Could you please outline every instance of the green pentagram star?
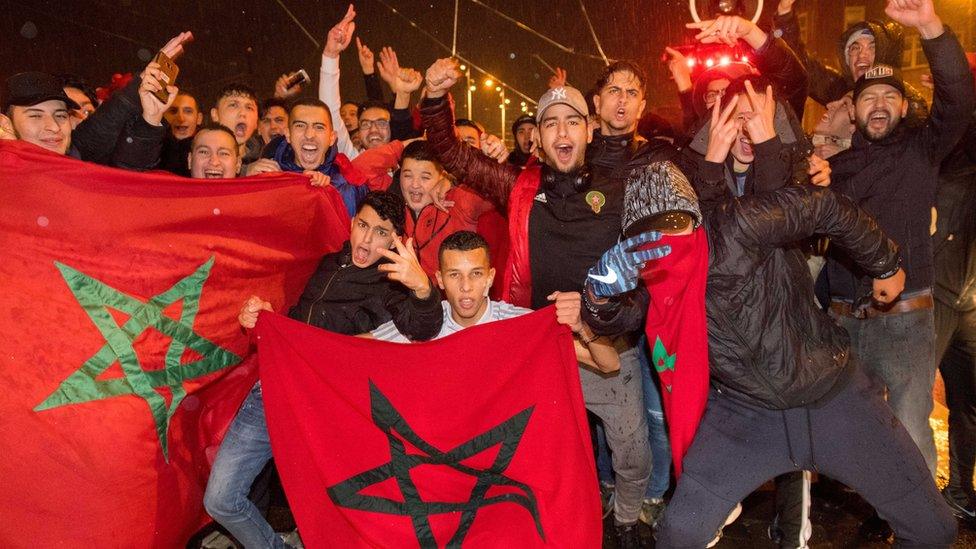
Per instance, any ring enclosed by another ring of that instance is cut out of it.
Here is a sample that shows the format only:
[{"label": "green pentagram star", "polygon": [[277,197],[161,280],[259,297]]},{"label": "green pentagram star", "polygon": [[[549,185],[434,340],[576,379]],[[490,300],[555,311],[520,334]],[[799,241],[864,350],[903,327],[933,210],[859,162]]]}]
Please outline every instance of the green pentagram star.
[{"label": "green pentagram star", "polygon": [[[530,486],[503,475],[511,461],[535,407],[528,408],[495,427],[448,451],[443,452],[420,438],[377,387],[370,381],[371,411],[374,423],[388,436],[392,459],[387,463],[361,473],[328,488],[328,494],[336,505],[352,509],[411,517],[415,534],[421,547],[437,547],[429,520],[429,515],[461,512],[460,524],[446,547],[460,548],[480,507],[507,502],[523,506],[532,515],[539,536],[545,540],[536,498]],[[410,475],[410,469],[421,465],[442,465],[477,478],[469,500],[465,502],[423,501]],[[391,478],[395,478],[403,497],[403,502],[383,497],[361,495],[359,491]],[[462,461],[498,444],[502,445],[491,466],[483,470],[463,465]],[[516,488],[523,493],[507,493],[486,497],[488,489],[496,485]],[[409,442],[427,455],[407,454],[403,440]]]},{"label": "green pentagram star", "polygon": [[[195,271],[164,292],[144,302],[129,296],[69,266],[56,262],[57,267],[77,300],[101,333],[106,343],[76,371],[63,381],[53,393],[35,407],[35,411],[128,395],[135,395],[145,400],[150,409],[164,457],[168,460],[167,434],[170,422],[186,393],[182,381],[206,375],[240,362],[240,357],[196,333],[193,327],[203,286],[209,275],[215,259],[211,258]],[[163,369],[144,371],[133,346],[133,341],[150,326],[172,339],[166,355]],[[95,380],[117,360],[120,364],[125,377],[105,380]],[[184,300],[179,321],[163,315],[164,309],[180,300]],[[200,359],[181,365],[181,359],[187,347],[201,355]],[[109,312],[110,308],[128,314],[128,320],[120,327]],[[155,389],[166,386],[170,389],[172,397],[168,408],[162,395]]]}]

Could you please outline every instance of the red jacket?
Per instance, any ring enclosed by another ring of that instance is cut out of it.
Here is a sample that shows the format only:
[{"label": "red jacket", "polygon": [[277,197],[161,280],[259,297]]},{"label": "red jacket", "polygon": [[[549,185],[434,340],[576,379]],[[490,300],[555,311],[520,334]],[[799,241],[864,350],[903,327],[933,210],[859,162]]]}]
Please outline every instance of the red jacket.
[{"label": "red jacket", "polygon": [[[485,233],[497,233],[496,222],[484,215],[494,209],[493,204],[467,188],[460,186],[449,191],[446,198],[455,204],[445,212],[432,205],[428,205],[416,215],[407,207],[405,237],[413,238],[413,243],[422,267],[432,279],[439,268],[439,248],[444,239],[454,232],[462,230],[479,231],[480,221],[485,220]],[[387,190],[392,183],[392,177],[388,175],[389,170],[395,168],[400,160],[404,147],[401,141],[394,141],[389,144],[362,152],[353,162],[368,177],[370,190]],[[500,242],[498,238],[490,239],[486,235],[493,258],[502,257],[507,247],[507,242]]]},{"label": "red jacket", "polygon": [[509,231],[509,250],[508,259],[502,274],[501,300],[527,308],[531,305],[531,278],[528,235],[529,217],[534,198],[539,191],[541,180],[541,164],[531,161],[524,169],[506,163],[500,164],[460,141],[454,132],[454,116],[450,96],[438,99],[427,99],[422,103],[421,114],[428,141],[446,169],[459,180],[482,196],[494,203],[499,212],[507,212]]}]

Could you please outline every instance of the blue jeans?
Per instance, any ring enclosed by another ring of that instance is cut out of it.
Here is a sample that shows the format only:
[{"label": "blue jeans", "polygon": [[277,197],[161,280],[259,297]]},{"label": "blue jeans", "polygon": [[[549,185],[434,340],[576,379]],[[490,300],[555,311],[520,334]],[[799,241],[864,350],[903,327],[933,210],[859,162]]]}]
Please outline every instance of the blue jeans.
[{"label": "blue jeans", "polygon": [[204,498],[204,505],[208,513],[234,536],[246,549],[269,548],[285,548],[286,546],[247,496],[253,483],[272,456],[270,441],[265,418],[261,386],[259,381],[253,388],[239,410],[220,447],[209,478]]},{"label": "blue jeans", "polygon": [[668,434],[666,428],[660,393],[651,370],[645,335],[639,344],[643,389],[644,405],[649,431],[649,440],[652,456],[652,468],[651,477],[645,493],[645,499],[661,499],[669,487],[670,479],[671,452]]},{"label": "blue jeans", "polygon": [[887,392],[887,402],[920,450],[934,478],[937,458],[933,433],[929,421],[933,405],[932,393],[936,368],[934,314],[933,309],[918,309],[903,313],[886,315],[868,319],[857,319],[843,315],[837,318],[840,325],[847,330],[851,338],[851,348],[866,372],[880,382]]}]

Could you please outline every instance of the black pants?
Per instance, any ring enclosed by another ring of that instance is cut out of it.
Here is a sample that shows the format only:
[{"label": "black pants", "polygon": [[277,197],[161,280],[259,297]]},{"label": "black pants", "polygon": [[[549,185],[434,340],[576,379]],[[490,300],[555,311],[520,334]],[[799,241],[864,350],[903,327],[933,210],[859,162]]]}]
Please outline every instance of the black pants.
[{"label": "black pants", "polygon": [[754,407],[715,391],[710,396],[706,412],[695,439],[684,460],[684,471],[666,511],[657,538],[657,547],[704,547],[714,536],[733,507],[767,480],[783,473],[805,469],[819,471],[857,490],[891,526],[900,547],[949,547],[957,535],[956,521],[938,491],[919,450],[882,398],[879,390],[859,370],[842,390],[817,408],[797,408],[779,411]]},{"label": "black pants", "polygon": [[976,463],[976,310],[961,313],[936,300],[935,310],[936,342],[936,358],[945,385],[947,405],[949,410],[949,488],[959,495],[973,496],[973,480]]}]

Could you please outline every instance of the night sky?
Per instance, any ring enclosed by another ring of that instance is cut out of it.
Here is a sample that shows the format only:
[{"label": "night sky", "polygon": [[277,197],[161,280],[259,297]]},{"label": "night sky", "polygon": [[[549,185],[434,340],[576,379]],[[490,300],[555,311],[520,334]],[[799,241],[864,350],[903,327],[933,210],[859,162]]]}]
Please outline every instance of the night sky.
[{"label": "night sky", "polygon": [[[260,96],[271,95],[274,79],[281,73],[305,67],[314,80],[310,94],[314,96],[321,51],[281,7],[286,6],[321,45],[329,28],[341,17],[349,3],[305,0],[172,1],[117,0],[54,1],[50,0],[0,0],[0,77],[24,70],[76,73],[97,86],[107,82],[114,72],[138,71],[167,39],[183,30],[191,30],[197,38],[180,61],[181,71],[177,84],[201,95],[205,106],[224,83],[243,80],[256,88]],[[570,83],[584,90],[590,88],[603,65],[578,0],[523,2],[508,0],[459,0],[458,53],[534,99],[544,91],[550,72],[543,62],[568,69]],[[583,0],[607,57],[635,59],[643,64],[650,75],[649,108],[674,116],[675,91],[660,57],[665,45],[687,43],[690,37],[683,24],[691,20],[686,2],[675,0],[641,0],[607,1]],[[382,45],[396,48],[401,65],[424,71],[435,58],[451,53],[409,23],[407,19],[449,47],[452,41],[454,2],[450,0],[363,0],[357,4],[357,33],[377,55]],[[365,94],[354,43],[342,56],[342,98],[363,99]],[[474,97],[474,116],[496,133],[499,126],[498,95],[480,86]],[[487,5],[577,52],[571,54],[526,31],[483,6]],[[510,92],[509,121],[520,114],[519,98]],[[455,93],[462,110],[464,88],[458,85]],[[776,3],[767,2],[767,15]],[[480,83],[485,75],[474,73]]]}]

